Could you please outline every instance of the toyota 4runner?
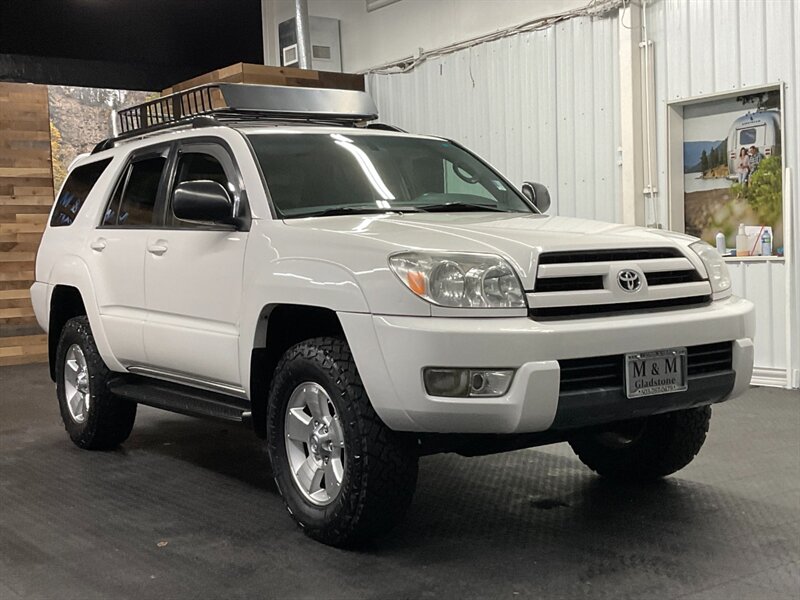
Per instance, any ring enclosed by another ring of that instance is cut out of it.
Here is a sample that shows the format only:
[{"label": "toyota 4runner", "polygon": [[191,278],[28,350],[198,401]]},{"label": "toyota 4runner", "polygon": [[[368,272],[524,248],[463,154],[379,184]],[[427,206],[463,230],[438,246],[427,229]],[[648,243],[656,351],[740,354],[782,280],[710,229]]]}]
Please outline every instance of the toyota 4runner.
[{"label": "toyota 4runner", "polygon": [[50,368],[66,430],[75,444],[86,449],[111,449],[130,436],[138,404],[248,424],[267,442],[274,478],[292,516],[313,538],[334,545],[352,544],[388,530],[400,520],[413,498],[419,456],[440,452],[478,455],[567,441],[587,466],[605,477],[642,480],[666,476],[689,464],[705,441],[712,405],[747,390],[752,372],[753,304],[733,296],[725,263],[710,245],[684,234],[547,215],[549,196],[543,185],[527,183],[520,190],[484,161],[452,140],[406,133],[386,125],[370,124],[378,112],[367,94],[351,91],[215,84],[157,99],[115,115],[115,135],[75,161],[54,205],[38,256],[31,294],[38,321],[49,334]]}]

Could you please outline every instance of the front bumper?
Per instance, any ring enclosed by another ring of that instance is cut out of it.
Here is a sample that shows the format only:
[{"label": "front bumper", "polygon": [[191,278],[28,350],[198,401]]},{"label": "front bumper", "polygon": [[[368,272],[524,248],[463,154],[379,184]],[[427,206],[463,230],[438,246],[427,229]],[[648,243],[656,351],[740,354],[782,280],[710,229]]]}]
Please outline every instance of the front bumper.
[{"label": "front bumper", "polygon": [[[748,300],[732,297],[697,308],[647,314],[619,315],[600,318],[537,322],[525,317],[491,318],[408,317],[345,313],[339,315],[366,390],[378,415],[393,430],[445,433],[525,433],[572,427],[718,402],[740,394],[749,387],[753,361],[754,307]],[[591,394],[576,404],[560,393],[560,360],[620,354],[684,346],[693,346],[726,341],[733,342],[732,370],[725,376],[689,380],[688,392],[630,400],[614,395]],[[422,368],[433,367],[517,368],[509,393],[499,398],[440,398],[427,395],[422,384]]]}]

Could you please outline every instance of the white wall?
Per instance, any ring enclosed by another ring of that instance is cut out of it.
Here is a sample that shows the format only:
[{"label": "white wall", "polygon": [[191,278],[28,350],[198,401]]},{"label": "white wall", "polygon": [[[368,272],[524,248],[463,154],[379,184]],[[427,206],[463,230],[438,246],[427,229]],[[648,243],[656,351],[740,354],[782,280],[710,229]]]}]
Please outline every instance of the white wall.
[{"label": "white wall", "polygon": [[549,187],[553,204],[552,213],[611,221],[619,221],[620,169],[618,163],[619,130],[618,37],[617,17],[578,18],[565,21],[549,29],[518,35],[487,43],[426,62],[406,74],[368,75],[367,86],[379,108],[380,120],[416,133],[430,134],[457,139],[495,166],[519,186],[525,180],[539,181]]},{"label": "white wall", "polygon": [[665,224],[669,199],[668,128],[668,103],[715,93],[730,92],[749,87],[785,83],[783,147],[784,166],[790,168],[793,185],[787,204],[794,214],[783,222],[793,240],[793,247],[787,246],[785,265],[777,263],[735,263],[730,265],[737,291],[757,303],[756,366],[766,371],[788,369],[789,381],[800,382],[800,184],[800,37],[800,2],[792,0],[650,0],[646,9],[649,37],[654,43],[654,61],[657,131],[658,198],[661,221]]},{"label": "white wall", "polygon": [[[343,71],[356,72],[413,55],[422,47],[427,50],[433,49],[527,21],[587,5],[589,0],[403,0],[368,13],[364,0],[308,0],[309,15],[341,19],[342,52]],[[279,66],[277,32],[277,24],[294,16],[294,0],[262,0],[265,38],[265,63]]]}]

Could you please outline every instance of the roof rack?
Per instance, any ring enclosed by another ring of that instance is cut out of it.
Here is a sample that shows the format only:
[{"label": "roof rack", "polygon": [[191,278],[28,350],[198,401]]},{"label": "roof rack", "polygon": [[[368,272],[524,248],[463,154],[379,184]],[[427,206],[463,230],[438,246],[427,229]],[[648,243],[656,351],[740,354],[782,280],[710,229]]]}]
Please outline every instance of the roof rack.
[{"label": "roof rack", "polygon": [[[229,122],[272,120],[322,121],[343,124],[350,124],[377,119],[377,109],[371,97],[365,92],[350,90],[228,83],[215,83],[195,87],[121,110],[112,115],[112,128],[114,136],[97,145],[92,153],[112,147],[118,141],[177,126],[218,124]],[[213,117],[214,122],[209,124],[209,119],[198,119],[198,117]]]}]

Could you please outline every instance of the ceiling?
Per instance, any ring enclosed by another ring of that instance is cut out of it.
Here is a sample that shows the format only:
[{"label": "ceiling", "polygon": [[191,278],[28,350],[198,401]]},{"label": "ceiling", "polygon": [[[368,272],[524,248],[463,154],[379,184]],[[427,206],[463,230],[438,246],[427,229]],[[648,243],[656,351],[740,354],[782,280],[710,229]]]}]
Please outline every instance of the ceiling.
[{"label": "ceiling", "polygon": [[0,80],[30,81],[43,83],[158,90],[184,79],[237,62],[263,63],[260,0],[3,0],[0,4]]}]

